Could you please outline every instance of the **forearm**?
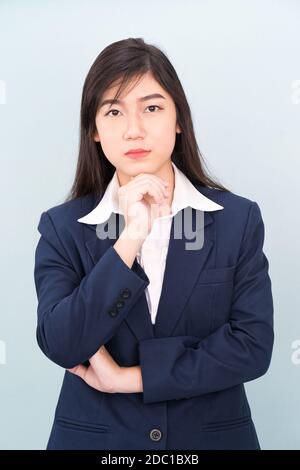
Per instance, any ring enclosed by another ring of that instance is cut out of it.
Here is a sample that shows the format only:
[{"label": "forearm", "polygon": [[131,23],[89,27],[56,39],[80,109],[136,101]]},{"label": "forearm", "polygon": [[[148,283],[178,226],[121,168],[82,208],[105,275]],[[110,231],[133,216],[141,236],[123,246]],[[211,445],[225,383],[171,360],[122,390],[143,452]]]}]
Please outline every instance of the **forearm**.
[{"label": "forearm", "polygon": [[141,366],[133,366],[131,367],[121,367],[117,385],[116,390],[117,393],[134,393],[143,392],[142,376],[141,371]]},{"label": "forearm", "polygon": [[[53,224],[47,213],[43,213],[39,227],[41,237],[36,249],[34,276],[38,300],[37,342],[39,346],[46,356],[54,362],[64,368],[72,368],[85,361],[90,357],[117,332],[122,322],[149,283],[149,279],[142,268],[137,271],[128,268],[138,250],[138,245],[133,242],[127,244],[131,259],[125,262],[113,246],[109,247],[95,264],[89,273],[82,277],[73,266],[63,249]],[[124,294],[124,305],[117,316],[114,307],[126,285],[125,292],[129,290],[131,295]],[[122,254],[127,243],[125,238],[120,241]]]},{"label": "forearm", "polygon": [[130,269],[132,266],[134,261],[137,254],[143,243],[143,240],[133,239],[130,237],[130,233],[134,233],[134,229],[131,227],[125,227],[121,234],[113,246],[115,250]]}]

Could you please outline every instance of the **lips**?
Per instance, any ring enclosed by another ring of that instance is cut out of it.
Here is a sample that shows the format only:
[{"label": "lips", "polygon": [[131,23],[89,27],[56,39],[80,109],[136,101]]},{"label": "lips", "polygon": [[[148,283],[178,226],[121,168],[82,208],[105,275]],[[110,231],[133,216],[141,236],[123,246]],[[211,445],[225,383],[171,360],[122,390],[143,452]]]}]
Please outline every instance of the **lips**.
[{"label": "lips", "polygon": [[127,157],[135,159],[138,158],[148,155],[150,152],[151,151],[143,150],[137,149],[139,150],[132,150],[125,153],[125,154]]},{"label": "lips", "polygon": [[139,153],[141,153],[150,152],[146,149],[142,148],[138,148],[136,149],[131,149],[125,153],[125,155]]}]

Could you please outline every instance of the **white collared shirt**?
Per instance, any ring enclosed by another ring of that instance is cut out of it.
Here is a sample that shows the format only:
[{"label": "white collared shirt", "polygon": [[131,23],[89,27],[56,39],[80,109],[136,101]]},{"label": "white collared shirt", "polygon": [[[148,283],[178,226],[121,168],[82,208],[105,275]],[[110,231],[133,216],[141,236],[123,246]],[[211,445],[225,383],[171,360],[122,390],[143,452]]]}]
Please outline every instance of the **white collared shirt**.
[{"label": "white collared shirt", "polygon": [[[171,208],[171,214],[155,218],[150,232],[144,241],[140,251],[136,255],[137,260],[144,270],[150,281],[145,292],[152,324],[155,323],[156,315],[162,288],[171,229],[172,219],[179,211],[189,206],[202,211],[213,211],[223,209],[223,206],[217,204],[199,192],[181,170],[171,161],[174,173],[174,187],[173,198]],[[112,213],[118,213],[124,215],[119,206],[118,195],[118,190],[120,186],[116,170],[106,189],[105,193],[97,206],[89,213],[79,219],[78,222],[92,224],[100,224],[106,222],[110,217]]]}]

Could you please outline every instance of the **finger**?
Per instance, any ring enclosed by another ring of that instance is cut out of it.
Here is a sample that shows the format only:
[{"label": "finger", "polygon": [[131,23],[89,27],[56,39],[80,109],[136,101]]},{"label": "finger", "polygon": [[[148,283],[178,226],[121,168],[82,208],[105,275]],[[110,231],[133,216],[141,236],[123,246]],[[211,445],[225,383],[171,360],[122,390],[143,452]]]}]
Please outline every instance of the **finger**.
[{"label": "finger", "polygon": [[67,369],[67,370],[72,373],[78,376],[84,380],[86,375],[87,367],[86,367],[81,364],[80,365],[73,367],[75,368]]},{"label": "finger", "polygon": [[146,183],[146,182],[150,181],[157,184],[162,189],[160,190],[164,190],[167,186],[167,182],[165,181],[161,178],[153,174],[140,174],[135,177],[131,177],[131,180],[126,186],[130,187],[135,185],[135,183],[140,182]]},{"label": "finger", "polygon": [[161,203],[165,198],[163,194],[155,187],[148,182],[146,185],[140,184],[129,190],[124,195],[124,200],[122,199],[122,195],[119,195],[121,203],[125,204],[123,210],[127,213],[129,208],[131,207],[131,204],[140,201],[144,198],[147,193],[154,198],[157,204]]},{"label": "finger", "polygon": [[143,197],[147,193],[154,198],[157,204],[161,203],[162,202],[166,199],[166,195],[161,188],[154,183],[155,182],[149,182],[145,183],[140,185],[142,186],[138,186],[137,189]]},{"label": "finger", "polygon": [[139,182],[144,183],[146,184],[150,182],[152,184],[156,185],[161,191],[166,192],[166,191],[168,188],[169,187],[165,184],[166,182],[162,179],[156,176],[151,174],[143,176],[141,179],[135,179],[137,180],[133,182],[133,184],[136,182],[141,183]]},{"label": "finger", "polygon": [[162,178],[152,173],[143,173],[132,178],[138,181],[148,180],[150,179],[155,181],[164,187],[168,182],[166,181]]},{"label": "finger", "polygon": [[157,190],[161,193],[163,197],[166,196],[168,196],[168,188],[167,188],[162,184],[153,179],[149,180],[143,181],[144,184],[151,184],[153,188],[154,187],[158,189]]},{"label": "finger", "polygon": [[131,191],[131,193],[135,193],[137,190],[142,198],[147,193],[152,196],[157,202],[158,203],[164,200],[165,198],[164,192],[162,190],[155,182],[146,181],[148,182],[141,183],[137,183]]}]

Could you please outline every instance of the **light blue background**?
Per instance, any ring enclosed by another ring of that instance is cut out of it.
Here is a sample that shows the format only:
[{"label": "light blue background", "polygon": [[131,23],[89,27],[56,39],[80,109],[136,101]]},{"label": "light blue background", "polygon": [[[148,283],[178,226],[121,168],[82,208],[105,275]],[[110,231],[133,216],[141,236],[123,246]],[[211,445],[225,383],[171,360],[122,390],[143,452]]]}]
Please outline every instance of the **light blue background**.
[{"label": "light blue background", "polygon": [[0,365],[1,396],[0,407],[0,449],[44,449],[48,438],[64,371],[45,357],[38,347],[35,338],[37,300],[33,282],[34,252],[39,236],[37,226],[41,212],[63,201],[73,181],[77,156],[79,128],[79,109],[83,82],[91,64],[102,49],[112,42],[130,37],[143,37],[145,41],[158,46],[167,54],[177,71],[191,107],[198,144],[212,173],[234,192],[258,202],[265,222],[265,252],[269,260],[275,308],[275,346],[271,366],[266,376],[245,385],[262,449],[300,449],[299,384],[300,365],[292,361],[292,342],[300,339],[299,302],[299,166],[300,83],[299,47],[300,39],[300,3],[296,1],[157,1],[2,1],[0,5],[0,75],[2,94],[0,109],[1,194],[1,296],[0,339],[6,343],[6,364]]}]

